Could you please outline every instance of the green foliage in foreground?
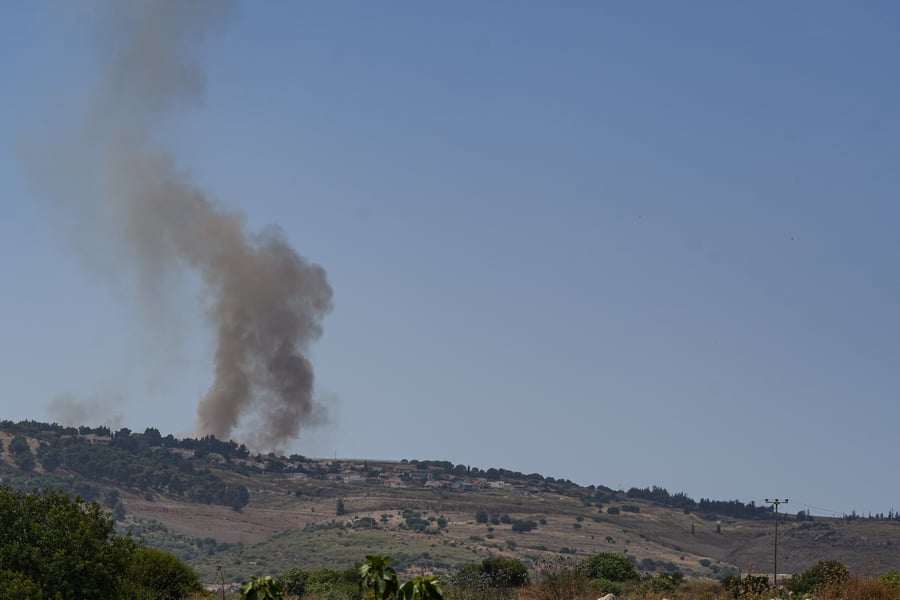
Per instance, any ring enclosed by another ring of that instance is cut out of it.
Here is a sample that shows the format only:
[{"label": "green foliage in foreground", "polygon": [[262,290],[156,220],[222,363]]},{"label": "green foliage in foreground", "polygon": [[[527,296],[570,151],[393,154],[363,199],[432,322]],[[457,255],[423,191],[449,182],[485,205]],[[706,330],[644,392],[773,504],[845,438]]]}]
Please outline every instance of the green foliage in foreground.
[{"label": "green foliage in foreground", "polygon": [[846,583],[849,578],[849,571],[847,567],[838,561],[834,560],[821,561],[803,573],[794,576],[786,582],[785,587],[790,591],[796,594],[807,594],[815,592],[826,586],[839,587]]},{"label": "green foliage in foreground", "polygon": [[41,588],[26,575],[22,573],[4,570],[0,571],[0,599],[4,600],[8,599],[25,600],[41,600],[43,596]]},{"label": "green foliage in foreground", "polygon": [[176,558],[163,552],[140,547],[129,538],[115,534],[114,522],[97,503],[90,503],[58,491],[24,492],[0,486],[0,598],[71,600],[86,598],[108,598],[152,600],[175,600],[201,588],[199,580],[188,566]]},{"label": "green foliage in foreground", "polygon": [[15,578],[20,586],[36,585],[46,598],[105,598],[122,597],[122,573],[126,572],[134,545],[131,540],[115,535],[113,522],[96,502],[89,504],[64,494],[45,491],[41,493],[23,493],[5,487],[0,489],[0,563],[5,571],[15,575],[7,575],[7,579]]},{"label": "green foliage in foreground", "polygon": [[425,576],[423,577],[417,577],[403,584],[398,591],[398,597],[402,600],[443,600],[443,592],[441,588],[441,581],[437,578],[433,576]]},{"label": "green foliage in foreground", "polygon": [[343,570],[324,568],[311,571],[295,568],[287,572],[282,578],[287,593],[300,597],[308,595],[313,596],[331,598],[338,598],[344,600],[359,600],[362,587],[362,581],[358,568]]},{"label": "green foliage in foreground", "polygon": [[751,596],[759,596],[765,593],[769,588],[769,579],[765,576],[761,576],[747,575],[743,577],[735,575],[731,575],[722,579],[721,584],[724,590],[730,594],[736,600],[740,598]]},{"label": "green foliage in foreground", "polygon": [[187,564],[171,554],[154,548],[138,547],[132,555],[127,575],[127,585],[129,596],[143,599],[176,600],[203,590],[203,586],[196,574]]},{"label": "green foliage in foreground", "polygon": [[284,600],[284,595],[283,588],[272,576],[260,577],[262,578],[252,577],[250,581],[243,583],[241,591],[241,600]]},{"label": "green foliage in foreground", "polygon": [[[504,575],[499,586],[489,586],[491,573],[517,571],[519,561],[497,557],[464,566],[454,575],[445,594],[444,582],[433,576],[415,577],[391,591],[388,584],[380,588],[375,584],[390,572],[392,558],[380,555],[368,555],[365,562],[355,569],[306,571],[294,569],[278,579],[270,577],[256,578],[244,583],[243,600],[298,598],[317,600],[360,600],[365,597],[386,600],[500,600],[565,600],[595,598],[610,592],[626,600],[657,600],[663,596],[685,600],[763,600],[770,597],[786,598],[786,589],[770,590],[765,576],[727,577],[722,582],[706,581],[688,581],[678,572],[662,573],[615,582],[600,577],[588,578],[592,567],[613,565],[622,569],[618,576],[628,575],[623,564],[602,553],[580,562],[551,563],[521,586],[502,587],[502,581],[512,581]],[[824,577],[815,596],[827,600],[900,600],[900,574],[889,572],[880,577]],[[826,561],[810,570],[810,578],[818,573],[841,574],[843,565],[834,561]],[[469,580],[467,574],[477,576]],[[7,598],[0,593],[0,600]]]},{"label": "green foliage in foreground", "polygon": [[397,575],[394,569],[388,565],[394,560],[389,557],[378,555],[367,555],[365,561],[359,568],[363,588],[368,590],[367,596],[376,600],[381,600],[394,597],[398,590],[399,586]]},{"label": "green foliage in foreground", "polygon": [[[376,600],[443,600],[442,581],[434,576],[417,577],[399,586],[396,571],[389,565],[394,561],[391,557],[380,555],[367,555],[365,560],[358,568],[342,571],[331,569],[321,569],[314,571],[306,571],[302,569],[292,569],[282,576],[278,582],[279,590],[292,596],[334,600],[358,600],[365,598]],[[245,590],[252,591],[268,578],[254,578],[243,584]],[[283,596],[253,596],[249,594],[240,598],[253,600],[257,598],[279,598]]]}]

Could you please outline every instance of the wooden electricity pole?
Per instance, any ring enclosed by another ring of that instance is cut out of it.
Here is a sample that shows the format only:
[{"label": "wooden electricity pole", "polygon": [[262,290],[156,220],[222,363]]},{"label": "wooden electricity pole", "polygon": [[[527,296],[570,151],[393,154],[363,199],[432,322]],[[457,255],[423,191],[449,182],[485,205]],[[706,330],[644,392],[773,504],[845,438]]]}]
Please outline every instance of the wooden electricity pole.
[{"label": "wooden electricity pole", "polygon": [[789,502],[788,498],[781,500],[775,497],[772,501],[767,498],[766,497],[765,502],[774,506],[774,520],[775,528],[774,549],[773,586],[777,588],[777,559],[778,553],[777,549],[778,535],[778,510],[780,504],[785,504]]}]

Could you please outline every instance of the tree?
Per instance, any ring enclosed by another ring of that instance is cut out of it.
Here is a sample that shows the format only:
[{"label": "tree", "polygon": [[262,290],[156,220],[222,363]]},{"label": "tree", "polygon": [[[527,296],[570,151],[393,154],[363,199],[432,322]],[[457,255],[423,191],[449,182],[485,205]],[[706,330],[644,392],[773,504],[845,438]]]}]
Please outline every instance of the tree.
[{"label": "tree", "polygon": [[344,502],[342,498],[337,499],[336,509],[336,513],[339,517],[346,514],[346,510]]},{"label": "tree", "polygon": [[537,524],[531,520],[514,520],[511,527],[512,531],[520,533],[528,532],[536,528]]},{"label": "tree", "polygon": [[152,598],[156,600],[178,600],[203,589],[203,585],[197,575],[189,565],[177,557],[167,552],[152,548],[140,547],[133,553],[127,573],[127,578],[132,597],[141,598]]},{"label": "tree", "polygon": [[21,573],[10,571],[0,571],[0,600],[42,600],[43,595],[39,586],[25,575]]},{"label": "tree", "polygon": [[457,586],[464,588],[480,587],[484,585],[491,588],[509,588],[522,587],[529,584],[528,569],[525,564],[516,559],[497,557],[485,558],[479,563],[471,563],[460,568],[454,576],[454,580]]},{"label": "tree", "polygon": [[114,488],[109,490],[108,490],[104,497],[104,502],[107,507],[113,509],[119,502],[119,491]]},{"label": "tree", "polygon": [[285,587],[285,593],[300,597],[306,595],[306,586],[310,575],[309,571],[299,568],[293,568],[281,577]]},{"label": "tree", "polygon": [[25,493],[3,486],[0,490],[0,564],[5,572],[15,574],[19,585],[28,588],[30,581],[38,587],[43,597],[67,600],[81,598],[122,598],[122,574],[126,571],[134,545],[130,539],[116,535],[113,521],[97,503],[89,503],[57,491]]},{"label": "tree", "polygon": [[484,524],[488,522],[489,516],[485,510],[481,509],[475,512],[475,518],[476,522],[480,524]]},{"label": "tree", "polygon": [[34,469],[36,463],[34,456],[28,443],[24,436],[19,435],[14,437],[10,444],[9,451],[18,467],[23,471],[30,471]]},{"label": "tree", "polygon": [[808,594],[816,592],[825,587],[829,587],[839,589],[849,578],[849,570],[841,562],[834,560],[821,561],[805,572],[795,575],[785,583],[785,587],[796,594]]},{"label": "tree", "polygon": [[394,597],[398,589],[398,581],[396,571],[389,566],[393,559],[382,555],[367,555],[365,561],[359,568],[359,573],[362,579],[362,587],[369,590],[368,597],[377,600]]},{"label": "tree", "polygon": [[631,580],[636,580],[640,577],[633,563],[626,557],[615,553],[601,552],[583,560],[579,568],[591,579],[604,579],[615,582],[623,582]]}]

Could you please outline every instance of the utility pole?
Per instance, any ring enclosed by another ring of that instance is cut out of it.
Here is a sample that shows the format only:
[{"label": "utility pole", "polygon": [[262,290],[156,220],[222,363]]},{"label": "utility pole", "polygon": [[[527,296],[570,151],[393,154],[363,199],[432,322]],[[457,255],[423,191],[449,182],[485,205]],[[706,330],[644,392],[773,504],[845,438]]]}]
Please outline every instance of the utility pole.
[{"label": "utility pole", "polygon": [[774,521],[775,527],[774,550],[774,561],[773,586],[777,588],[777,559],[778,553],[777,549],[778,535],[778,513],[779,505],[788,503],[789,499],[786,498],[782,500],[775,498],[770,501],[767,497],[764,501],[768,504],[774,505]]},{"label": "utility pole", "polygon": [[225,600],[225,584],[224,580],[225,576],[225,571],[221,565],[217,567],[217,574],[221,577],[221,582],[222,600]]}]

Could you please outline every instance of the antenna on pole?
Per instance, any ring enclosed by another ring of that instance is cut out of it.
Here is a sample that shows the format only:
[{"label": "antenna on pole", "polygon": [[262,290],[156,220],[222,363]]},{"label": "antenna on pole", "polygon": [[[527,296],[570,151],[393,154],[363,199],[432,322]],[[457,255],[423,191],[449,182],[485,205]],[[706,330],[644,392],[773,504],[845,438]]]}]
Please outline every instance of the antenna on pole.
[{"label": "antenna on pole", "polygon": [[789,499],[786,498],[782,500],[775,498],[770,500],[766,497],[765,502],[774,506],[774,521],[775,527],[774,550],[773,582],[773,586],[777,588],[777,576],[778,572],[777,567],[777,558],[778,554],[777,550],[778,546],[778,513],[779,505],[788,503]]}]

